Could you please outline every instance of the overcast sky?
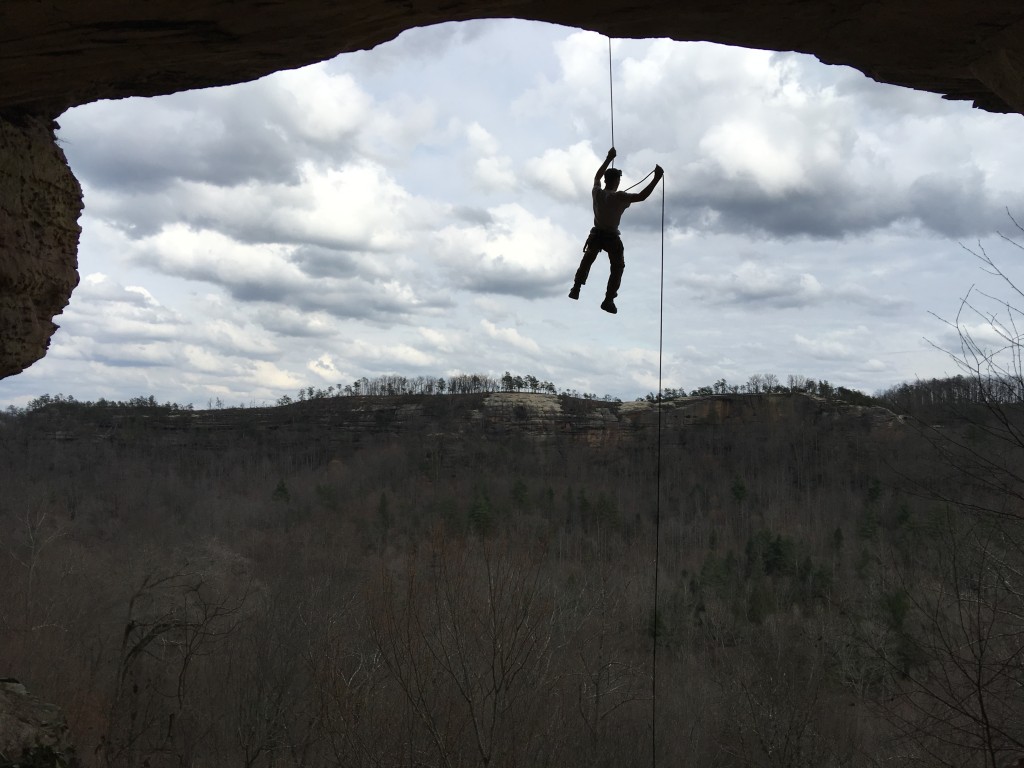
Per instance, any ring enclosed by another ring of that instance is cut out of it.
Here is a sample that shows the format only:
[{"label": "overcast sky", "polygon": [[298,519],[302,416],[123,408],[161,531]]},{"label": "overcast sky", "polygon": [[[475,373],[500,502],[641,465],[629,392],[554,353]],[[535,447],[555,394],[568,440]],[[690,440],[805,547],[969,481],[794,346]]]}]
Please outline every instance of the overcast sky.
[{"label": "overcast sky", "polygon": [[989,114],[939,97],[875,83],[853,69],[824,66],[808,56],[658,40],[613,40],[614,130],[624,188],[640,180],[658,163],[666,169],[664,189],[626,211],[621,225],[627,264],[615,317],[600,311],[609,262],[601,253],[579,303],[566,298],[592,218],[589,189],[611,141],[607,38],[593,33],[527,22],[483,21],[412,30],[379,48],[232,87],[86,105],[61,116],[59,138],[86,195],[79,263],[81,278],[45,359],[0,383],[0,405],[22,405],[41,393],[124,399],[143,394],[181,403],[269,404],[306,386],[326,387],[376,375],[531,374],[562,387],[631,399],[657,389],[659,266],[664,242],[664,386],[691,389],[722,378],[740,384],[753,374],[801,375],[871,392],[905,381],[957,372],[937,348],[955,346],[946,325],[971,284],[1006,294],[965,249],[983,247],[1013,276],[1024,278],[1023,254],[999,238],[1014,231],[1007,210],[1024,220],[1024,117]]}]

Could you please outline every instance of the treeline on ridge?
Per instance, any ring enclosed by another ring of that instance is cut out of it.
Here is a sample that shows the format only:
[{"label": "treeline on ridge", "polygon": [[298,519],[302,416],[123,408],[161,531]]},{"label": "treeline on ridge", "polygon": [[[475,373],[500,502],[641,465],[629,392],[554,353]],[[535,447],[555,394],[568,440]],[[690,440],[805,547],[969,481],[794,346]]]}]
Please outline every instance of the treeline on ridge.
[{"label": "treeline on ridge", "polygon": [[[784,384],[774,373],[753,374],[741,384],[729,383],[725,378],[693,389],[665,387],[659,397],[664,400],[727,395],[805,394],[855,405],[886,407],[896,413],[930,418],[945,410],[976,406],[1008,405],[1024,402],[1024,386],[1019,379],[1004,376],[974,377],[961,375],[904,382],[869,395],[859,390],[799,375],[788,375]],[[552,382],[530,375],[513,374],[506,371],[500,378],[485,374],[460,374],[447,377],[386,375],[371,378],[361,377],[350,384],[300,388],[294,398],[285,394],[272,405],[280,407],[294,403],[338,397],[444,396],[506,392],[522,392],[619,403],[620,398],[567,388],[559,388]],[[21,413],[56,408],[88,408],[129,410],[159,408],[172,412],[195,410],[193,403],[159,402],[153,395],[133,397],[127,400],[78,400],[73,394],[42,394],[31,400],[24,409],[10,406],[0,415],[15,416]],[[208,402],[208,409],[217,410],[229,407],[218,398]],[[650,392],[637,399],[655,403],[659,398],[658,393]]]}]

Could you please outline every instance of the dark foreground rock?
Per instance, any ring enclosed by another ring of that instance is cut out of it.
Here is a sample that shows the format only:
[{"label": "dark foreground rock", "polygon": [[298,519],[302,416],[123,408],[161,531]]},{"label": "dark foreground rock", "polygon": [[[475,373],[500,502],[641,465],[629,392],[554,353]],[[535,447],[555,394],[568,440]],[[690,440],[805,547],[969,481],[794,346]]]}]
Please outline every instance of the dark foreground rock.
[{"label": "dark foreground rock", "polygon": [[80,765],[73,748],[67,723],[59,707],[41,701],[27,691],[24,685],[13,679],[0,679],[0,768],[73,768]]}]

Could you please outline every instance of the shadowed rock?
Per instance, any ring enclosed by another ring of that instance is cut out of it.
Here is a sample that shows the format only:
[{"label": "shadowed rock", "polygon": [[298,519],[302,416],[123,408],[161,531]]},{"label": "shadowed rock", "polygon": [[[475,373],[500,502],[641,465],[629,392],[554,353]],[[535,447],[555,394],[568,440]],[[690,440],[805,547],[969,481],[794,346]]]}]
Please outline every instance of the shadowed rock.
[{"label": "shadowed rock", "polygon": [[0,765],[11,765],[26,768],[61,766],[75,768],[80,765],[75,755],[65,718],[58,707],[44,703],[29,693],[21,683],[10,678],[0,679]]}]

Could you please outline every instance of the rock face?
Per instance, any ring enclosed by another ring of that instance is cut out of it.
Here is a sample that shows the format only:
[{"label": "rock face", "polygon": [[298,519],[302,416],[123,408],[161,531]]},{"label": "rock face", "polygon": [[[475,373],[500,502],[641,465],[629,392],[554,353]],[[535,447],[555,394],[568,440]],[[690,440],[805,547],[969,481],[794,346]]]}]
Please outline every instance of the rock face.
[{"label": "rock face", "polygon": [[77,222],[82,208],[81,190],[54,138],[52,121],[38,117],[21,116],[15,120],[0,119],[0,378],[17,373],[44,355],[56,326],[51,319],[64,309],[77,282],[77,248],[80,229]]},{"label": "rock face", "polygon": [[18,372],[42,356],[54,327],[50,319],[66,305],[75,284],[76,224],[80,192],[71,174],[55,167],[62,156],[45,127],[67,108],[99,99],[158,94],[249,80],[277,70],[296,67],[388,41],[407,28],[454,20],[513,17],[587,28],[618,37],[664,37],[815,54],[822,62],[854,66],[876,80],[939,93],[992,111],[1024,113],[1024,8],[1018,0],[903,0],[897,3],[874,0],[737,0],[713,4],[702,0],[640,0],[627,4],[605,0],[330,0],[150,0],[130,4],[121,0],[4,0],[0,5],[0,346],[0,378]]},{"label": "rock face", "polygon": [[67,723],[62,713],[56,706],[44,703],[28,693],[23,685],[9,678],[0,680],[0,765],[22,768],[53,768],[58,765],[73,768],[80,765],[71,744]]}]

